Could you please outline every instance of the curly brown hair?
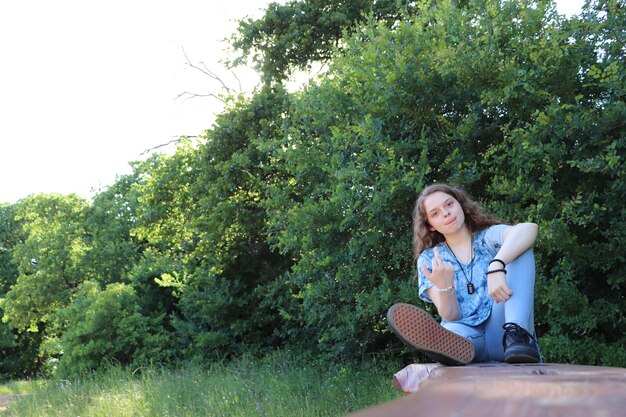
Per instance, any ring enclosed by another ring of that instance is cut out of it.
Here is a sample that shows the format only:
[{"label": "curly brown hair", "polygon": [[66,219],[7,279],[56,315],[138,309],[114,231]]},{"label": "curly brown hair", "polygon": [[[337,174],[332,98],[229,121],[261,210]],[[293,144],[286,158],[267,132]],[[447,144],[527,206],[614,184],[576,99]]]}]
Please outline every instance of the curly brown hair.
[{"label": "curly brown hair", "polygon": [[465,224],[472,233],[483,230],[490,226],[504,223],[487,212],[476,202],[461,188],[440,183],[430,185],[423,189],[416,201],[413,213],[413,242],[414,258],[416,259],[424,249],[432,247],[441,242],[445,241],[445,237],[441,233],[431,230],[428,221],[424,206],[425,199],[430,195],[436,192],[443,192],[455,198],[460,204],[465,216]]}]

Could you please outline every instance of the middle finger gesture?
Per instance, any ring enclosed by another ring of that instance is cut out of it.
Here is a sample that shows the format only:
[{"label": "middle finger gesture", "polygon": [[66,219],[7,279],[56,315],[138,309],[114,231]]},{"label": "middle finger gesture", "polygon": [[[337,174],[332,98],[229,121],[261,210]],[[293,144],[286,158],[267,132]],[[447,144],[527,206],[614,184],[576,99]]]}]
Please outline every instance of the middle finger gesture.
[{"label": "middle finger gesture", "polygon": [[452,264],[443,260],[440,256],[439,250],[435,246],[434,251],[435,256],[432,261],[432,272],[427,268],[426,264],[422,264],[422,270],[427,278],[439,289],[447,288],[453,284],[455,271]]}]

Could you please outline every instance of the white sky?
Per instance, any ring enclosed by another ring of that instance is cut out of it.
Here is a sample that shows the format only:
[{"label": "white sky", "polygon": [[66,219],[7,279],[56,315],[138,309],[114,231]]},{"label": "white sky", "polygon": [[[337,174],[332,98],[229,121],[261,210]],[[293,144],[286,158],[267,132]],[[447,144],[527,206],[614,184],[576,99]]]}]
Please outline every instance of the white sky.
[{"label": "white sky", "polygon": [[[238,82],[220,65],[226,44],[220,41],[235,31],[237,20],[245,16],[260,17],[270,0],[106,0],[1,0],[0,9],[0,202],[13,203],[27,195],[41,193],[76,193],[87,198],[91,197],[94,189],[113,184],[117,174],[131,173],[128,162],[142,158],[141,152],[165,143],[180,135],[197,135],[210,127],[222,104],[214,98],[174,99],[187,90],[196,93],[219,92],[221,85],[187,66],[182,47],[193,63],[204,62],[208,68],[218,74],[233,88],[238,88]],[[239,68],[236,72],[246,90],[252,90],[258,78],[249,70]],[[569,14],[578,12],[584,0],[559,0],[559,12]]]}]

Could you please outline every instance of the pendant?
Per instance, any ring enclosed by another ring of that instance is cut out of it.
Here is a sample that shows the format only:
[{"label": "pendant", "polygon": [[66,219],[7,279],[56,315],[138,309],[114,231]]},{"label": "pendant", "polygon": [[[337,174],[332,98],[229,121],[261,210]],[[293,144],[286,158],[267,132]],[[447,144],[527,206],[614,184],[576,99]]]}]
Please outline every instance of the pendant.
[{"label": "pendant", "polygon": [[474,294],[475,290],[473,283],[468,283],[467,286],[468,293],[471,295],[472,294]]}]

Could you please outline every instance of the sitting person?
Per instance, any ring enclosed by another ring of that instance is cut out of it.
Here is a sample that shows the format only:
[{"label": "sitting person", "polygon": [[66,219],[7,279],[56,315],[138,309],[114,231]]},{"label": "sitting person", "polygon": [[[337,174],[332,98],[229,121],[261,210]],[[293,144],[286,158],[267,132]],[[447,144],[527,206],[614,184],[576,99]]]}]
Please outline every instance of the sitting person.
[{"label": "sitting person", "polygon": [[420,298],[435,305],[442,320],[440,325],[425,311],[413,305],[401,303],[392,306],[387,315],[390,326],[401,340],[440,363],[448,365],[464,365],[472,362],[503,361],[510,363],[538,363],[541,359],[534,329],[533,311],[535,270],[532,248],[537,236],[538,228],[535,223],[522,223],[511,226],[502,223],[487,213],[461,189],[444,184],[434,184],[425,188],[418,197],[413,214],[413,247],[417,265]]}]

